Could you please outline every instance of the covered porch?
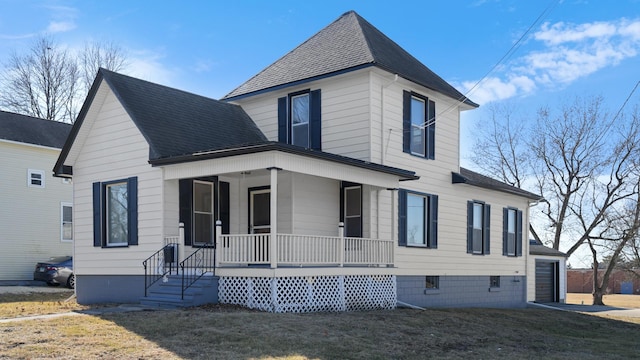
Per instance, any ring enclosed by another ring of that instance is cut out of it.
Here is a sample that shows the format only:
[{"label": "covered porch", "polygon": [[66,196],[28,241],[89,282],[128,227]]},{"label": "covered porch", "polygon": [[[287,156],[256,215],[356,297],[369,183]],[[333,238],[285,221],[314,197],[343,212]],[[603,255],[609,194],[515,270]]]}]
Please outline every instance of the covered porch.
[{"label": "covered porch", "polygon": [[[233,156],[215,157],[208,160],[203,153],[202,160],[164,165],[165,233],[164,245],[171,243],[178,244],[177,262],[182,261],[201,248],[212,248],[216,269],[247,268],[265,269],[317,267],[346,267],[389,268],[394,266],[394,248],[396,193],[400,181],[416,178],[411,172],[310,150],[283,151],[271,150]],[[171,226],[171,218],[182,225],[179,230]]]}]

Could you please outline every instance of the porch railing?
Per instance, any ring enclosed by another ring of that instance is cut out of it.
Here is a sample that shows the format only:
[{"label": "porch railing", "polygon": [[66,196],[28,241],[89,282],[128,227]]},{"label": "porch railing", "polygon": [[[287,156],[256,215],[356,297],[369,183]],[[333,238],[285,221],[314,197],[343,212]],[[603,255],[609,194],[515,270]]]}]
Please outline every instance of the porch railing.
[{"label": "porch railing", "polygon": [[342,266],[370,266],[381,265],[386,266],[394,264],[394,244],[392,240],[361,238],[345,238],[339,237],[287,234],[277,234],[277,249],[275,253],[276,259],[272,262],[270,249],[271,243],[271,234],[247,234],[245,235],[220,235],[218,258],[220,266],[244,264],[259,264],[266,265],[274,263],[278,265],[293,266],[321,266],[325,265]]},{"label": "porch railing", "polygon": [[179,264],[182,275],[182,285],[181,298],[184,299],[184,292],[190,287],[199,279],[207,273],[211,273],[215,275],[215,246],[206,246],[199,248],[194,252],[182,261]]},{"label": "porch railing", "polygon": [[144,296],[147,297],[147,290],[155,283],[166,276],[171,275],[174,271],[177,275],[177,269],[178,243],[167,243],[165,246],[143,261],[143,265],[145,274],[144,279],[145,285]]}]

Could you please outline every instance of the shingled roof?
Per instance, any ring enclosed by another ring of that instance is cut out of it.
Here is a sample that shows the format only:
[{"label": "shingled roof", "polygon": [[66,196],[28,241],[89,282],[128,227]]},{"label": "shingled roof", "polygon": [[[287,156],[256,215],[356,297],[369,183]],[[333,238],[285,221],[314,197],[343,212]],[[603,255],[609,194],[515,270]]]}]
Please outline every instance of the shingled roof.
[{"label": "shingled roof", "polygon": [[64,176],[71,175],[71,170],[64,163],[94,96],[103,80],[107,83],[149,144],[150,151],[149,162],[156,166],[274,150],[308,157],[317,158],[348,165],[396,175],[407,180],[417,179],[416,172],[381,165],[337,155],[269,141],[253,121],[240,106],[227,103],[113,72],[105,69],[100,69],[79,116],[54,168],[55,175]]},{"label": "shingled roof", "polygon": [[510,185],[467,169],[461,167],[459,173],[453,172],[452,175],[452,183],[456,184],[458,183],[462,183],[485,188],[513,194],[525,197],[534,200],[543,200],[542,196],[533,193]]},{"label": "shingled roof", "polygon": [[61,149],[63,146],[71,130],[72,125],[65,123],[33,117],[4,111],[0,111],[0,139],[43,146]]},{"label": "shingled roof", "polygon": [[479,106],[470,100],[359,15],[353,11],[349,11],[287,54],[232,91],[223,98],[229,100],[279,88],[318,78],[355,70],[370,66],[375,66],[450,97],[473,107]]},{"label": "shingled roof", "polygon": [[539,241],[534,239],[530,239],[530,243],[529,252],[530,255],[555,256],[560,257],[569,257],[564,253],[544,245]]},{"label": "shingled roof", "polygon": [[[148,142],[150,150],[149,159],[153,160],[204,151],[267,142],[264,135],[241,107],[161,85],[117,73],[101,68],[88,97],[92,99],[102,79],[108,84],[142,134]],[[86,109],[83,109],[76,123],[78,128],[84,119]],[[73,142],[77,129],[69,139],[69,145]]]}]

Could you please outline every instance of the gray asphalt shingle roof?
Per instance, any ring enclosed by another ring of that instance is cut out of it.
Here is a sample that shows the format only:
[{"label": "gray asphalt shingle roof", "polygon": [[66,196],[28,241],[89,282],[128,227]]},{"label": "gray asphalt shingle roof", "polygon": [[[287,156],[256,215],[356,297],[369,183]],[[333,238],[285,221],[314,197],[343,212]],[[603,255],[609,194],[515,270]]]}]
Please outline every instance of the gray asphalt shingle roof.
[{"label": "gray asphalt shingle roof", "polygon": [[25,143],[61,149],[63,146],[73,126],[70,124],[23,115],[4,111],[0,111],[0,139]]},{"label": "gray asphalt shingle roof", "polygon": [[543,200],[542,196],[533,193],[510,185],[467,169],[461,167],[459,173],[452,173],[452,183],[462,183],[513,194],[525,197],[534,200]]},{"label": "gray asphalt shingle roof", "polygon": [[567,257],[566,254],[558,250],[548,247],[544,245],[540,242],[534,239],[530,239],[529,254],[533,255],[552,256],[563,257]]},{"label": "gray asphalt shingle roof", "polygon": [[223,99],[230,99],[285,86],[312,79],[370,66],[376,66],[411,81],[436,91],[474,107],[478,106],[389,38],[355,12],[349,11],[287,54],[226,95]]},{"label": "gray asphalt shingle roof", "polygon": [[100,68],[98,78],[102,77],[109,85],[147,141],[150,148],[150,160],[182,155],[202,151],[213,150],[267,142],[266,138],[253,121],[240,106],[234,105],[139,79],[106,70]]}]

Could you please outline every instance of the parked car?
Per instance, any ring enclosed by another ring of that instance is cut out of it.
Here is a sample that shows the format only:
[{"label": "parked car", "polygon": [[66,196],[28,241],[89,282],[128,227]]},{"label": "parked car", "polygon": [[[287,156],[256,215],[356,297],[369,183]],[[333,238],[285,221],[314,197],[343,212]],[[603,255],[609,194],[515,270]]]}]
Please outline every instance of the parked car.
[{"label": "parked car", "polygon": [[49,285],[55,286],[62,285],[72,289],[75,287],[75,277],[73,273],[73,266],[72,257],[68,256],[61,257],[53,257],[48,260],[50,261],[42,262],[37,262],[34,273],[34,280],[40,281],[44,281]]}]

